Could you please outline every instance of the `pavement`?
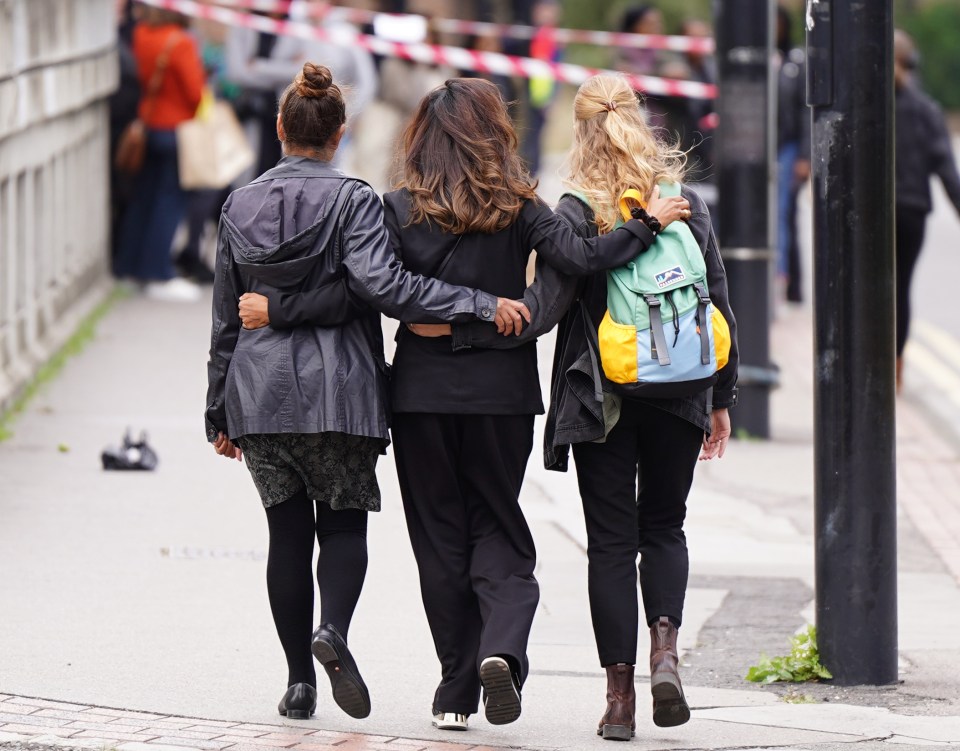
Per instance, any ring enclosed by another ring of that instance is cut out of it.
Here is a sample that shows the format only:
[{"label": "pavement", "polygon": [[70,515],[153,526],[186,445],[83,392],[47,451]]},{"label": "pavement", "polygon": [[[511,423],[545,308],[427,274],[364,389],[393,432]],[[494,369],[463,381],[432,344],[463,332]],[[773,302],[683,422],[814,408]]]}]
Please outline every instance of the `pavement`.
[{"label": "pavement", "polygon": [[[598,664],[587,603],[583,520],[573,475],[545,472],[535,449],[521,499],[538,545],[542,598],[530,642],[531,673],[519,722],[498,728],[475,716],[467,734],[432,730],[429,709],[439,671],[420,603],[415,566],[406,535],[392,457],[379,464],[385,510],[370,522],[370,572],[349,639],[373,698],[373,714],[362,722],[345,717],[322,689],[316,719],[290,722],[275,714],[287,672],[269,613],[264,582],[266,527],[258,498],[243,465],[216,457],[204,440],[202,420],[209,327],[209,304],[164,304],[134,297],[120,301],[99,326],[98,336],[29,406],[0,450],[0,747],[116,748],[125,751],[296,749],[300,751],[567,749],[598,748],[595,725],[603,710],[605,681]],[[772,332],[773,353],[783,372],[783,386],[772,395],[772,441],[734,440],[724,460],[700,465],[689,504],[690,588],[680,643],[692,720],[679,728],[656,728],[650,718],[646,668],[638,665],[638,729],[632,746],[641,749],[765,749],[908,748],[960,744],[960,436],[938,405],[951,400],[953,379],[960,383],[959,343],[944,331],[923,341],[942,370],[925,368],[921,357],[911,361],[906,393],[898,401],[900,683],[887,687],[755,685],[742,678],[762,654],[786,654],[791,634],[813,620],[813,352],[810,307],[780,307]],[[104,473],[98,459],[103,446],[118,442],[125,428],[146,429],[161,458],[156,473]],[[542,378],[547,381],[554,337],[541,339]]]}]

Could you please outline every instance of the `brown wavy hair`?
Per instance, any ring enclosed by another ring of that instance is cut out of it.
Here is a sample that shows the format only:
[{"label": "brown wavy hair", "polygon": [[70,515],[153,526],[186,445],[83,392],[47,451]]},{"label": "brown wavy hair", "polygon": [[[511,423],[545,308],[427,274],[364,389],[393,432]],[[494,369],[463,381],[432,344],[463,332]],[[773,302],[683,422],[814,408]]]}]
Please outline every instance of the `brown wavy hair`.
[{"label": "brown wavy hair", "polygon": [[405,187],[411,195],[411,223],[434,222],[443,230],[455,234],[472,232],[491,233],[504,229],[516,220],[525,200],[535,198],[536,183],[530,176],[517,151],[518,140],[506,107],[496,86],[486,80],[457,78],[449,80],[426,96],[421,102],[403,137],[403,177],[399,187]]}]

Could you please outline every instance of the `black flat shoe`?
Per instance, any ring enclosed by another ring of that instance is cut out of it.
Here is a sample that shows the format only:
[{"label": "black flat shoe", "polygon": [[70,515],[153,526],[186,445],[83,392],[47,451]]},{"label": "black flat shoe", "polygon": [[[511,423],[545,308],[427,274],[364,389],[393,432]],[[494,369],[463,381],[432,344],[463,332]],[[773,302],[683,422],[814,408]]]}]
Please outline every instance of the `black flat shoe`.
[{"label": "black flat shoe", "polygon": [[315,712],[317,700],[317,693],[314,687],[306,683],[299,683],[289,686],[278,706],[279,714],[290,719],[307,720]]},{"label": "black flat shoe", "polygon": [[331,684],[334,700],[341,709],[350,716],[359,719],[365,718],[370,714],[371,704],[368,690],[361,677],[356,664],[344,640],[335,627],[329,624],[321,624],[313,634],[312,652],[328,674]]}]

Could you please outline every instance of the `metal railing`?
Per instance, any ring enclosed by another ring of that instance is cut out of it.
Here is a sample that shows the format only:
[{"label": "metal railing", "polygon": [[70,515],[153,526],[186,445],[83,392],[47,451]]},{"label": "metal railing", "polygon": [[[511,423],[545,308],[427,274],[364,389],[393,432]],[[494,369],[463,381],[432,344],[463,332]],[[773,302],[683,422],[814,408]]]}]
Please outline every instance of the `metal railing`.
[{"label": "metal railing", "polygon": [[80,317],[100,300],[108,289],[109,227],[108,113],[105,100],[117,84],[115,43],[114,0],[0,0],[0,408],[4,407],[27,379],[69,336]]}]

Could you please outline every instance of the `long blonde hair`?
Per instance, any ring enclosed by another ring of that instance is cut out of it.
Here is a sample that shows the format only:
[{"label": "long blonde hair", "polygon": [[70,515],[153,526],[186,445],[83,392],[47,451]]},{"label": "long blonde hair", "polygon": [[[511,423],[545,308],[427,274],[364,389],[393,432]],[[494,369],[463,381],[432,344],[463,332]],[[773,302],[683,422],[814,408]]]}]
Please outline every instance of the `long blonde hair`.
[{"label": "long blonde hair", "polygon": [[574,100],[574,139],[568,159],[569,176],[565,183],[586,197],[595,212],[595,220],[601,234],[612,231],[619,217],[618,198],[625,189],[634,188],[647,198],[658,181],[681,182],[685,171],[686,154],[675,146],[670,146],[660,139],[647,123],[636,94],[624,76],[604,74],[592,77],[581,85]]}]

